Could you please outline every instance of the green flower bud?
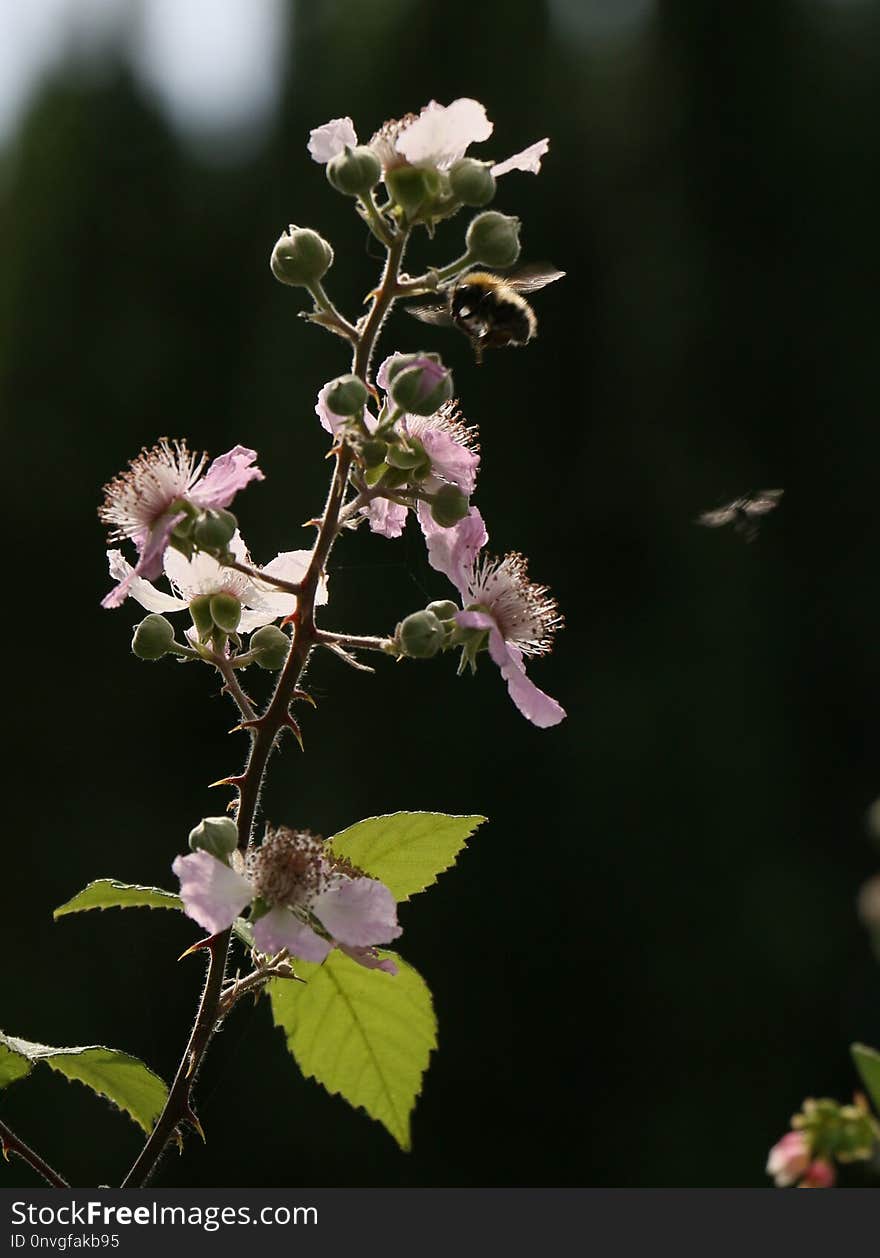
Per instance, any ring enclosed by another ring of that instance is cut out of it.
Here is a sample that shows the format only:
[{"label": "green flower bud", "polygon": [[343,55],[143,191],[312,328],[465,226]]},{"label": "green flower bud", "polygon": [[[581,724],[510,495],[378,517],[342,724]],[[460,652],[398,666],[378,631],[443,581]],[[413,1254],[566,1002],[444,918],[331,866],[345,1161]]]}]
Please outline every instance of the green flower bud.
[{"label": "green flower bud", "polygon": [[439,489],[430,504],[432,517],[441,527],[448,528],[452,527],[467,515],[469,510],[469,500],[457,487],[451,484],[446,484]]},{"label": "green flower bud", "polygon": [[434,414],[443,403],[453,396],[452,373],[432,357],[420,355],[413,364],[389,373],[390,379],[390,392],[395,405],[412,414],[426,416]]},{"label": "green flower bud", "polygon": [[403,209],[408,217],[412,218],[440,192],[442,180],[438,171],[428,168],[401,165],[386,171],[384,178],[385,185],[393,201]]},{"label": "green flower bud", "polygon": [[240,600],[233,595],[226,593],[219,593],[211,596],[209,605],[211,617],[214,625],[225,633],[234,633],[237,629],[241,618],[242,606]]},{"label": "green flower bud", "polygon": [[431,658],[442,648],[446,635],[442,624],[434,613],[427,609],[409,615],[398,625],[395,638],[395,644],[401,654],[413,658]]},{"label": "green flower bud", "polygon": [[233,536],[238,526],[237,520],[233,513],[222,509],[208,509],[196,519],[192,532],[192,539],[197,547],[202,550],[217,551],[224,549]]},{"label": "green flower bud", "polygon": [[442,622],[452,620],[460,609],[456,603],[450,600],[439,600],[429,604],[426,610],[431,611]]},{"label": "green flower bud", "polygon": [[380,440],[371,440],[364,443],[361,449],[361,456],[367,468],[373,468],[377,467],[383,463],[388,449],[387,442]]},{"label": "green flower bud", "polygon": [[266,625],[254,632],[250,639],[249,648],[259,666],[270,671],[278,671],[285,665],[290,646],[290,638],[281,629],[274,625]]},{"label": "green flower bud", "polygon": [[189,846],[192,851],[205,850],[226,864],[228,856],[238,847],[238,833],[236,823],[228,816],[204,818],[189,834]]},{"label": "green flower bud", "polygon": [[495,197],[496,181],[488,165],[472,158],[464,157],[455,162],[448,172],[451,189],[456,198],[465,205],[475,207],[487,205]]},{"label": "green flower bud", "polygon": [[326,403],[330,411],[339,416],[353,416],[361,414],[368,397],[368,391],[362,380],[354,374],[347,374],[339,377],[332,381],[326,395]]},{"label": "green flower bud", "polygon": [[394,468],[386,463],[384,475],[381,477],[383,488],[393,490],[409,483],[412,478],[411,472],[405,469]]},{"label": "green flower bud", "polygon": [[167,654],[174,640],[174,629],[170,622],[161,614],[151,613],[135,627],[131,648],[137,658],[150,661],[158,660]]},{"label": "green flower bud", "polygon": [[204,642],[208,640],[214,631],[215,625],[211,612],[211,595],[200,595],[191,600],[189,604],[189,612],[200,641]]},{"label": "green flower bud", "polygon": [[419,442],[411,438],[411,447],[406,447],[402,445],[394,445],[387,448],[386,461],[390,466],[408,471],[420,466],[425,461],[425,453]]},{"label": "green flower bud", "polygon": [[291,225],[275,244],[270,261],[271,269],[276,279],[288,285],[306,287],[320,280],[333,263],[334,253],[329,243],[313,230]]},{"label": "green flower bud", "polygon": [[520,219],[494,211],[487,211],[473,218],[468,227],[466,235],[467,250],[471,260],[493,267],[508,267],[516,262],[520,253],[520,243],[519,239]]},{"label": "green flower bud", "polygon": [[329,161],[326,168],[327,179],[336,190],[345,195],[352,196],[363,196],[369,193],[379,181],[382,173],[380,161],[368,146],[359,146],[352,148],[346,145],[345,150]]}]

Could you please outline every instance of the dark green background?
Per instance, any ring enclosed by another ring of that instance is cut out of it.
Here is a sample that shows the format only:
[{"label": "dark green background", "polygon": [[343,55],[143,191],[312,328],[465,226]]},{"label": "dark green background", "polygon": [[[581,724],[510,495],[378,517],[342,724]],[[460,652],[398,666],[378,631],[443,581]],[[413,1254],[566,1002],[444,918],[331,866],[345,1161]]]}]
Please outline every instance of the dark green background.
[{"label": "dark green background", "polygon": [[[166,433],[218,454],[237,441],[256,447],[268,478],[235,504],[257,560],[308,541],[299,526],[323,500],[326,440],[312,412],[317,387],[348,364],[342,343],[296,320],[302,299],[269,276],[270,246],[289,220],[318,226],[337,246],[331,291],[348,313],[376,279],[362,229],[304,150],[310,126],[349,112],[362,133],[432,98],[479,97],[497,124],[489,151],[500,158],[549,133],[553,148],[539,177],[507,175],[495,204],[524,218],[524,256],[565,267],[567,280],[537,297],[541,338],[526,350],[495,353],[477,370],[463,339],[393,316],[383,347],[439,349],[453,365],[466,416],[482,428],[483,467],[478,498],[497,550],[522,549],[558,596],[568,622],[554,656],[531,672],[570,712],[561,728],[538,732],[516,714],[493,667],[459,681],[451,658],[354,674],[331,657],[316,659],[310,680],[321,707],[304,715],[305,758],[291,745],[274,761],[265,816],[329,834],[366,815],[409,808],[486,813],[491,819],[452,873],[402,911],[402,949],[435,990],[441,1038],[414,1121],[415,1152],[401,1155],[382,1129],[298,1075],[264,1006],[240,1008],[215,1043],[197,1092],[208,1148],[194,1139],[161,1166],[161,1185],[760,1185],[767,1150],[805,1094],[850,1092],[849,1040],[880,1041],[878,975],[852,901],[876,860],[863,834],[863,811],[880,789],[877,739],[878,617],[877,199],[880,192],[880,12],[875,4],[667,2],[633,38],[596,36],[571,0],[571,25],[553,24],[542,2],[299,3],[282,110],[255,156],[222,167],[194,157],[120,67],[58,76],[44,88],[4,160],[0,289],[0,404],[4,423],[6,757],[0,1026],[50,1044],[108,1042],[172,1075],[202,978],[200,960],[175,961],[195,931],[175,914],[106,913],[52,923],[51,909],[97,875],[172,886],[170,864],[194,822],[226,801],[205,787],[241,762],[230,708],[205,670],[137,663],[127,649],[137,607],[100,611],[108,581],[96,508],[100,487],[143,445]],[[115,1182],[139,1148],[134,1127],[43,1068],[2,1096],[0,1113],[78,1182]],[[328,626],[376,633],[445,590],[414,531],[398,544],[359,534],[334,554]],[[756,544],[692,526],[695,513],[746,490],[779,485],[786,497]],[[460,218],[415,252],[412,266],[459,252]],[[13,1162],[0,1183],[30,1183],[30,1172]]]}]

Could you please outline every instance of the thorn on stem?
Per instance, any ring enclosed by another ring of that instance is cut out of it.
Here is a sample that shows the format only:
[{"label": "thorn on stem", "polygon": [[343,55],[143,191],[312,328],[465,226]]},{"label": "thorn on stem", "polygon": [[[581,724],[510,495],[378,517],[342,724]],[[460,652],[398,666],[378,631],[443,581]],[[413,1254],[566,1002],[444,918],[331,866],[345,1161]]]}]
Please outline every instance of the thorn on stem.
[{"label": "thorn on stem", "polygon": [[209,789],[215,787],[228,785],[237,788],[244,784],[245,780],[244,776],[238,775],[232,775],[216,781],[209,784]]},{"label": "thorn on stem", "polygon": [[200,1136],[204,1144],[207,1144],[205,1133],[200,1121],[190,1105],[187,1105],[183,1115],[183,1120],[189,1123]]}]

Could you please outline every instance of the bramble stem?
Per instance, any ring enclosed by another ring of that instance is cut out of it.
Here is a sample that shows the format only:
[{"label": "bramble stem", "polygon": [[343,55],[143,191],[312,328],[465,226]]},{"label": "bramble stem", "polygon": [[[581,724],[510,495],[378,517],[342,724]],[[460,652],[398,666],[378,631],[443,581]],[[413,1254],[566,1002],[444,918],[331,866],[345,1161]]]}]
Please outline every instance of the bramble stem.
[{"label": "bramble stem", "polygon": [[25,1162],[52,1187],[59,1188],[70,1188],[69,1183],[62,1177],[43,1159],[23,1141],[4,1123],[0,1120],[0,1149],[7,1160],[10,1153],[14,1153]]},{"label": "bramble stem", "polygon": [[253,721],[256,717],[256,713],[248,697],[241,687],[235,675],[233,661],[227,656],[214,652],[211,656],[211,661],[224,678],[224,690],[232,697],[245,721]]},{"label": "bramble stem", "polygon": [[[238,793],[237,823],[240,852],[250,847],[259,796],[271,750],[283,729],[291,724],[290,708],[313,647],[322,640],[315,622],[315,600],[328,557],[337,537],[354,451],[345,443],[335,450],[335,463],[317,537],[306,572],[298,588],[293,644],[270,701],[258,722],[251,730],[251,746],[243,774],[235,781]],[[191,1104],[192,1086],[220,1015],[224,979],[232,933],[231,927],[208,940],[209,968],[190,1036],[161,1115],[122,1186],[141,1187],[149,1180],[170,1139],[182,1122],[197,1123]],[[400,267],[409,235],[403,230],[389,243],[381,282],[360,332],[341,318],[318,284],[323,302],[344,325],[354,347],[352,371],[368,384],[370,367],[378,335],[397,294]],[[226,688],[237,698],[225,672]]]},{"label": "bramble stem", "polygon": [[391,640],[385,637],[353,635],[317,630],[317,640],[320,645],[340,645],[346,648],[355,649],[366,649],[378,651],[388,654],[388,649],[391,645]]}]

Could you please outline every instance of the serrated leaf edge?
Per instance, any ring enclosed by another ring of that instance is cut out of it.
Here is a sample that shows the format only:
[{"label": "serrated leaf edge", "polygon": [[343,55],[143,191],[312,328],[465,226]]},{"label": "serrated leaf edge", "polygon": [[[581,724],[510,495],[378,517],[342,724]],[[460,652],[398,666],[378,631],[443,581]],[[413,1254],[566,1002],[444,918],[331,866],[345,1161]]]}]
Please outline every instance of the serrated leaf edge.
[{"label": "serrated leaf edge", "polygon": [[[412,1147],[411,1134],[411,1121],[415,1106],[422,1093],[425,1076],[430,1065],[431,1054],[435,1053],[438,1027],[433,995],[426,982],[425,986],[428,993],[434,1043],[428,1050],[428,1059],[421,1073],[418,1088],[414,1094],[412,1106],[401,1125],[406,1137],[402,1141],[396,1133],[390,1130],[382,1119],[370,1114],[364,1105],[354,1103],[337,1088],[332,1088],[313,1072],[303,1067],[296,1053],[286,1029],[282,1023],[275,1022],[275,1027],[282,1032],[287,1050],[294,1059],[303,1077],[314,1080],[328,1095],[337,1096],[351,1109],[363,1112],[367,1118],[383,1127],[404,1152],[410,1152]],[[374,1052],[363,1030],[360,1019],[356,1017],[350,999],[346,996],[333,972],[328,970],[326,974],[330,977],[349,1009],[362,1041],[366,1045],[392,1112],[399,1116],[399,1110],[394,1101]],[[384,949],[379,949],[380,955],[389,957],[413,970],[399,955]],[[273,985],[284,980],[272,980]],[[384,976],[392,981],[391,976]]]},{"label": "serrated leaf edge", "polygon": [[[437,883],[439,876],[454,867],[461,852],[480,826],[489,820],[486,816],[472,814],[455,814],[435,813],[428,810],[416,810],[389,814],[381,814],[356,822],[329,838],[327,842],[338,855],[344,856],[345,852],[336,850],[335,845],[337,838],[343,838],[350,831],[360,825],[370,821],[392,820],[403,815],[415,817],[426,816],[441,817],[449,821],[466,820],[476,822],[462,840],[461,846],[451,860],[435,872],[433,876],[418,890],[396,898],[398,904],[408,902],[414,896],[421,893]],[[363,869],[364,874],[375,877],[369,870]]]},{"label": "serrated leaf edge", "polygon": [[[183,912],[183,906],[176,894],[163,888],[146,886],[147,885],[124,883],[117,879],[99,878],[89,883],[63,904],[53,910],[53,919],[57,921],[60,917],[76,913],[96,911],[104,912],[113,909],[144,908],[151,910],[170,909]],[[105,883],[116,889],[143,891],[166,896],[177,903],[159,904],[119,904],[103,905],[93,904],[74,908],[68,907],[93,887]]]}]

